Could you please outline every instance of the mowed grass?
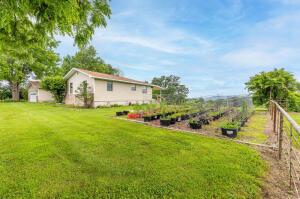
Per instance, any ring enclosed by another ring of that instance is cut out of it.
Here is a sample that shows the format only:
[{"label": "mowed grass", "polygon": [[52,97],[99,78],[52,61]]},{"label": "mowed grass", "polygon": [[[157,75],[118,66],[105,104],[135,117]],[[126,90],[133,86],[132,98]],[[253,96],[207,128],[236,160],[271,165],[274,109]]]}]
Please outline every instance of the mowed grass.
[{"label": "mowed grass", "polygon": [[85,110],[42,104],[14,103],[0,103],[0,198],[206,198],[261,198],[262,179],[266,169],[265,164],[257,152],[249,147],[231,142],[164,130],[139,124],[118,120],[111,117],[117,109],[124,108]]},{"label": "mowed grass", "polygon": [[267,112],[263,110],[256,110],[254,115],[252,115],[244,127],[243,126],[241,130],[238,134],[237,139],[242,140],[249,141],[249,142],[261,144],[266,142],[268,137],[266,133],[263,131],[265,131],[267,123]]},{"label": "mowed grass", "polygon": [[300,125],[300,113],[292,112],[290,113],[289,113],[294,120]]}]

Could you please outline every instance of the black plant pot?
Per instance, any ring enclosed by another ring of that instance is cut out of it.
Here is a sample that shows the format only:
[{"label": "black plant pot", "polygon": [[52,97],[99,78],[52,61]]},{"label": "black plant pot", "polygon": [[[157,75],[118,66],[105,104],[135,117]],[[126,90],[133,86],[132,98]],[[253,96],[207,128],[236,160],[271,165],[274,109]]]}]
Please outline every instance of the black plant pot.
[{"label": "black plant pot", "polygon": [[125,115],[128,115],[129,111],[123,111],[124,116]]},{"label": "black plant pot", "polygon": [[172,125],[176,123],[176,118],[171,118],[170,122],[171,124]]},{"label": "black plant pot", "polygon": [[233,138],[237,137],[237,135],[238,129],[229,129],[221,128],[222,134],[228,137]]},{"label": "black plant pot", "polygon": [[156,120],[157,119],[157,115],[152,115],[151,118],[151,120]]},{"label": "black plant pot", "polygon": [[116,112],[116,116],[121,116],[125,114],[122,112]]},{"label": "black plant pot", "polygon": [[202,125],[199,123],[189,123],[190,127],[190,128],[195,129],[201,129]]},{"label": "black plant pot", "polygon": [[150,122],[151,120],[151,116],[144,116],[143,119],[144,117],[144,122]]},{"label": "black plant pot", "polygon": [[171,125],[171,120],[160,120],[160,125],[164,126],[168,126]]}]

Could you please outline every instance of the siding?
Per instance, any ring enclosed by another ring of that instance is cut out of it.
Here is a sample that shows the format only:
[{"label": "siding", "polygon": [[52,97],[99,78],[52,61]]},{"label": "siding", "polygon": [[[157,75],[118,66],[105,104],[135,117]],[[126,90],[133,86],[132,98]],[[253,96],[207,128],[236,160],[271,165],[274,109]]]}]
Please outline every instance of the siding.
[{"label": "siding", "polygon": [[114,81],[113,84],[113,91],[107,91],[107,82],[109,81],[96,79],[95,82],[95,91],[94,100],[95,106],[101,105],[118,104],[126,105],[130,103],[133,104],[140,103],[138,104],[145,103],[150,103],[152,100],[152,88],[149,86],[147,86],[147,93],[143,93],[142,90],[145,87],[141,85],[136,85],[136,91],[132,91],[131,88],[134,84],[119,82]]},{"label": "siding", "polygon": [[[79,72],[75,72],[68,80],[67,83],[67,93],[65,99],[65,104],[80,105],[82,105],[82,102],[75,97],[77,88],[78,88],[83,81],[87,81],[88,85],[94,90],[94,79],[84,74]],[[70,89],[69,87],[70,83],[73,83],[73,94],[70,94]]]},{"label": "siding", "polygon": [[53,102],[55,101],[53,96],[50,92],[43,89],[38,89],[38,102]]}]

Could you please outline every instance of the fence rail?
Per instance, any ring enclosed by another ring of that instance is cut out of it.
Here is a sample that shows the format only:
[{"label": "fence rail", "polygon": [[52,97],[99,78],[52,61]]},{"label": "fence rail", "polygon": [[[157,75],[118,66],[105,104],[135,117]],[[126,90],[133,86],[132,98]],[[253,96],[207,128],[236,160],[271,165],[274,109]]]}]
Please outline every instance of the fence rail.
[{"label": "fence rail", "polygon": [[278,157],[279,161],[283,161],[286,162],[288,174],[289,184],[290,188],[296,193],[297,198],[300,198],[300,127],[284,109],[275,101],[271,100],[269,104],[269,111],[271,116],[272,124],[273,131],[277,137],[276,143],[278,147]]}]

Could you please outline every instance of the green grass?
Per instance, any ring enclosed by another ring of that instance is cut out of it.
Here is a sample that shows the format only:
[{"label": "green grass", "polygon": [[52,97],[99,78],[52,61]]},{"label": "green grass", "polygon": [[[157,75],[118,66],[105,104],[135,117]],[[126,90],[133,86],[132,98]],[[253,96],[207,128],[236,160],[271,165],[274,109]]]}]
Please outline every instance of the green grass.
[{"label": "green grass", "polygon": [[289,113],[294,120],[299,124],[300,124],[300,113],[290,112],[292,113]]},{"label": "green grass", "polygon": [[14,103],[0,103],[0,198],[262,198],[261,189],[263,176],[266,169],[265,164],[257,152],[247,146],[225,141],[193,135],[169,131],[111,118],[115,111],[125,109],[121,108],[86,110],[42,104]]},{"label": "green grass", "polygon": [[250,118],[244,128],[243,126],[240,132],[238,132],[238,134],[237,139],[242,140],[249,141],[249,142],[261,144],[266,142],[268,137],[267,136],[264,132],[266,127],[267,121],[267,117],[266,117],[268,113],[264,111],[256,111],[254,115]]}]

